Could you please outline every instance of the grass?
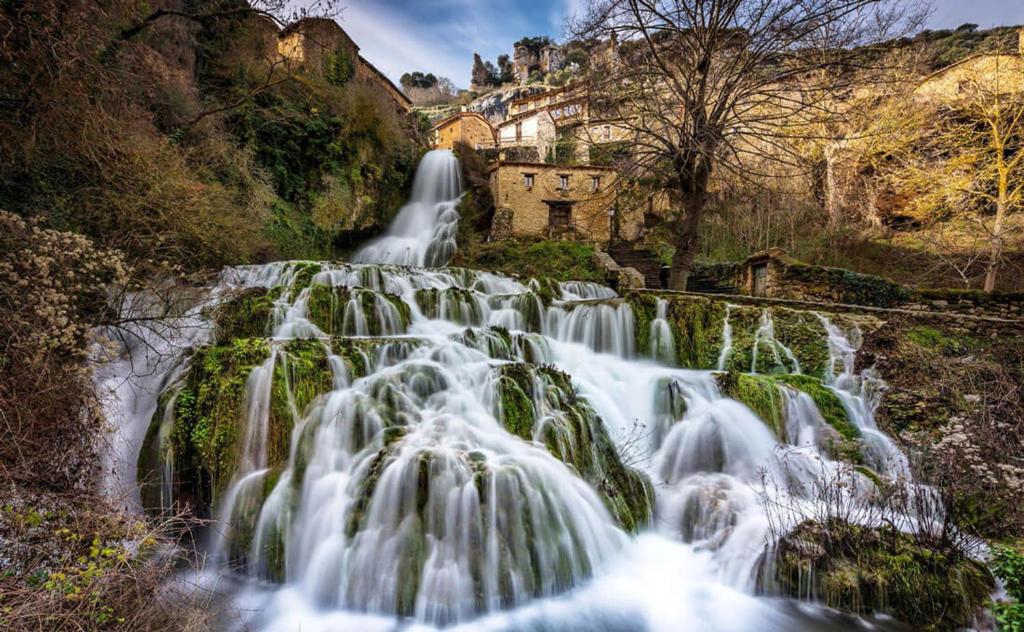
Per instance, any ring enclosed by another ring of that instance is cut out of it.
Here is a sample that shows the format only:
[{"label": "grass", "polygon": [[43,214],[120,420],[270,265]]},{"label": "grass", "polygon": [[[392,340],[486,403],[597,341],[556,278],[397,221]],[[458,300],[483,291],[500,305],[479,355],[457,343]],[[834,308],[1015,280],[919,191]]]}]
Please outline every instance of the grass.
[{"label": "grass", "polygon": [[604,280],[603,273],[592,261],[594,250],[592,245],[570,241],[518,239],[512,239],[496,242],[473,245],[458,253],[454,264],[465,267],[482,269],[522,277],[549,277],[560,281],[575,280],[600,282]]}]

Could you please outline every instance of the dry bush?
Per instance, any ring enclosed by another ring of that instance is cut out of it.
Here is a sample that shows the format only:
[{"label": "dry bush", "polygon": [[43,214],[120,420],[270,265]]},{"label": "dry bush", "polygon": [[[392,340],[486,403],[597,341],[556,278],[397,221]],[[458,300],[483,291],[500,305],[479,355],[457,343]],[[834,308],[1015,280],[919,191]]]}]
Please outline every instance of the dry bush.
[{"label": "dry bush", "polygon": [[0,11],[0,68],[0,92],[6,96],[0,102],[0,206],[23,216],[49,216],[54,226],[82,233],[108,246],[122,250],[131,260],[155,258],[196,267],[251,260],[266,246],[261,237],[271,191],[248,155],[231,148],[224,135],[213,122],[192,131],[185,145],[181,134],[166,137],[156,123],[169,127],[192,117],[198,102],[191,86],[194,61],[186,55],[192,31],[179,28],[169,58],[141,41],[120,42],[118,25],[139,19],[137,3],[98,4],[37,0]]},{"label": "dry bush", "polygon": [[91,496],[32,492],[6,485],[2,488],[4,501],[0,511],[0,538],[7,544],[0,565],[0,629],[16,631],[93,630],[197,631],[211,629],[219,616],[230,616],[231,602],[185,581],[171,579],[193,556],[169,543],[189,539],[196,523],[186,515],[171,515],[150,521],[118,513],[116,509]]},{"label": "dry bush", "polygon": [[118,252],[98,248],[83,236],[51,230],[8,213],[0,212],[0,346],[3,350],[0,366],[0,465],[6,478],[69,489],[87,487],[95,460],[90,450],[99,427],[86,361],[93,327],[111,323],[116,317],[110,302],[111,294],[127,282],[129,271]]},{"label": "dry bush", "polygon": [[917,476],[940,489],[960,530],[987,538],[1020,537],[1024,532],[1024,506],[1019,502],[1024,490],[1024,402],[1020,388],[1024,380],[1024,344],[1019,334],[1011,331],[984,337],[896,321],[867,336],[860,362],[865,366],[875,365],[890,385],[878,409],[879,426],[902,443]]}]

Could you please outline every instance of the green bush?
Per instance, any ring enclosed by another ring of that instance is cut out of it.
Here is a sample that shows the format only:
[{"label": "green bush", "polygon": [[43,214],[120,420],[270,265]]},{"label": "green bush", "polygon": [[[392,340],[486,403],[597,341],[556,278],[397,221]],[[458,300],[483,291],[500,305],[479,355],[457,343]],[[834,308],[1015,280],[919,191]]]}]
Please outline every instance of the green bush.
[{"label": "green bush", "polygon": [[1001,600],[993,603],[992,607],[999,629],[1004,632],[1024,632],[1024,554],[1018,549],[1005,546],[995,546],[992,551],[993,555],[989,564],[994,574],[1002,583],[1011,600]]}]

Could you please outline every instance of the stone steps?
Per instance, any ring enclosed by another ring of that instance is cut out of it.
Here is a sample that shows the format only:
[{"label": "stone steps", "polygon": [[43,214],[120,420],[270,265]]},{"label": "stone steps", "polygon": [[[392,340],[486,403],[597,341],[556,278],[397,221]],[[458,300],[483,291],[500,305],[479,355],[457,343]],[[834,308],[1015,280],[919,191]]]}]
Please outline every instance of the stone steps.
[{"label": "stone steps", "polygon": [[609,249],[609,255],[621,266],[634,268],[644,277],[645,287],[649,289],[660,289],[660,262],[654,254],[647,250],[636,249],[630,244],[623,244]]}]

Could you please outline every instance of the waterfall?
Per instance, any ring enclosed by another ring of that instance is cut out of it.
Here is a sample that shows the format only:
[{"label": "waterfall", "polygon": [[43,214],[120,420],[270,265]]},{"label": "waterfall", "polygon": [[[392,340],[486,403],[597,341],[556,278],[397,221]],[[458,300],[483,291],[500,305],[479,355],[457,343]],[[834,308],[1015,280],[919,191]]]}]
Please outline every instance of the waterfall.
[{"label": "waterfall", "polygon": [[676,355],[675,343],[672,331],[667,319],[668,302],[663,299],[658,299],[656,305],[656,314],[650,325],[650,332],[649,353],[650,357],[668,364],[674,364]]},{"label": "waterfall", "polygon": [[409,201],[398,213],[385,235],[367,245],[353,256],[353,262],[435,267],[446,265],[454,254],[456,246],[455,238],[459,217],[456,208],[462,193],[461,170],[457,159],[450,150],[434,150],[427,153],[421,161],[414,178],[413,190]]},{"label": "waterfall", "polygon": [[[412,200],[398,215],[388,235],[364,248],[352,263],[287,262],[227,269],[192,313],[181,351],[168,361],[132,349],[105,369],[100,385],[121,384],[129,374],[155,375],[106,413],[137,453],[149,422],[160,488],[156,503],[170,510],[184,486],[181,463],[214,471],[225,461],[233,467],[220,482],[202,478],[212,499],[208,563],[198,576],[204,586],[226,575],[245,612],[246,629],[314,631],[462,626],[475,629],[805,630],[844,627],[819,607],[757,597],[756,579],[769,529],[768,506],[788,506],[790,527],[818,507],[814,483],[846,471],[854,482],[844,494],[866,499],[873,483],[829,452],[822,439],[835,434],[814,396],[796,387],[808,379],[838,398],[864,439],[866,463],[881,477],[910,477],[904,457],[874,423],[873,410],[884,383],[870,371],[854,372],[859,332],[818,317],[827,334],[828,358],[824,381],[800,373],[803,355],[777,341],[772,313],[728,305],[718,346],[703,368],[679,368],[675,345],[693,344],[675,326],[668,301],[657,300],[647,349],[638,349],[632,304],[601,284],[564,282],[542,300],[540,283],[458,268],[436,268],[452,253],[459,187],[456,163],[450,152],[430,152],[420,167]],[[721,373],[731,355],[750,351],[754,361],[743,385],[767,390],[762,407],[730,398]],[[243,300],[247,316],[258,321],[239,341],[210,336],[209,307]],[[196,455],[196,445],[220,453]]]}]

